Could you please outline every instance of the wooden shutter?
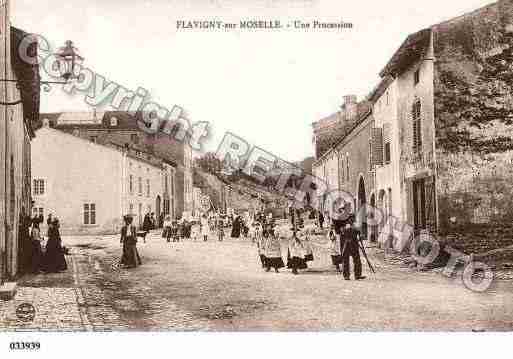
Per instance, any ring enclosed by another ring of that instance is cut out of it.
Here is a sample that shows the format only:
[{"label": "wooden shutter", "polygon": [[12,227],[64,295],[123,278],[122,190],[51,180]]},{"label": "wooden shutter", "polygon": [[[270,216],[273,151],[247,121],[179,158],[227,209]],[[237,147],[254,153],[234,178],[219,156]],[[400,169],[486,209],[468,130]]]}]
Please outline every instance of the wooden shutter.
[{"label": "wooden shutter", "polygon": [[412,110],[412,115],[413,137],[413,147],[414,151],[419,152],[422,146],[421,123],[421,103],[420,101],[416,101],[413,105]]},{"label": "wooden shutter", "polygon": [[371,133],[371,165],[383,165],[383,132],[381,128],[372,128]]},{"label": "wooden shutter", "polygon": [[435,233],[437,225],[436,204],[436,200],[435,179],[433,175],[432,177],[428,177],[425,181],[425,187],[426,195],[425,193],[426,203],[426,224],[431,233]]}]

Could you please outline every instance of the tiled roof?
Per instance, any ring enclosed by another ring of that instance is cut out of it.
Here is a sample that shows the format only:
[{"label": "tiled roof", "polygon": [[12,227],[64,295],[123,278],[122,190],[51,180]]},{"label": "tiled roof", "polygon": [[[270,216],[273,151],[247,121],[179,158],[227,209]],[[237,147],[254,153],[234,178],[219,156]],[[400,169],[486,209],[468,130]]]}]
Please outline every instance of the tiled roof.
[{"label": "tiled roof", "polygon": [[[118,130],[140,130],[136,120],[142,119],[141,113],[137,112],[115,111],[107,111],[105,112],[97,113],[98,118],[95,122],[95,116],[94,112],[82,113],[65,113],[61,112],[57,113],[44,113],[39,116],[43,119],[49,119],[51,122],[53,127],[62,129],[79,127],[87,129],[102,129],[113,128],[110,123],[112,118],[117,118],[117,125],[114,127]],[[77,117],[77,121],[67,121],[65,117],[70,117],[74,115]]]},{"label": "tiled roof", "polygon": [[331,125],[318,130],[315,132],[316,140],[316,158],[319,159],[327,152],[341,141],[359,124],[365,119],[367,114],[370,112],[372,107],[370,102],[366,101],[362,101],[357,104],[357,115],[355,121],[346,121],[343,119],[344,115],[342,112],[337,112],[320,121],[325,121],[338,120]]},{"label": "tiled roof", "polygon": [[[92,130],[114,130],[141,131],[138,122],[143,120],[143,112],[114,111],[96,112],[97,120],[93,111],[87,113],[81,112],[77,113],[71,112],[47,113],[40,114],[41,119],[48,119],[53,127],[63,129],[71,129],[79,127],[83,129]],[[181,122],[176,122],[173,129],[177,132],[182,125]],[[111,126],[111,119],[115,119],[117,119],[117,123],[115,126]],[[192,136],[192,130],[188,129],[189,136]],[[72,120],[74,115],[76,116],[76,121]]]},{"label": "tiled roof", "polygon": [[392,76],[385,76],[371,92],[366,99],[372,103],[374,103],[383,95],[389,86],[393,83],[394,79]]}]

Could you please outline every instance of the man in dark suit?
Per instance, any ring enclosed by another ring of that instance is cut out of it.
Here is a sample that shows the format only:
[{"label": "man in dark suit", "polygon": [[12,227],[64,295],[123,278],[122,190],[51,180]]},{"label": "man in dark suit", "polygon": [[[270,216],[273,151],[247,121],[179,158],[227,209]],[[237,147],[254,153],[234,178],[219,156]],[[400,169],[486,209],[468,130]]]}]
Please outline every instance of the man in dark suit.
[{"label": "man in dark suit", "polygon": [[366,278],[362,274],[362,265],[359,252],[359,244],[358,244],[360,232],[354,227],[355,218],[351,215],[346,221],[345,227],[341,229],[341,250],[343,269],[343,275],[345,280],[350,280],[350,262],[349,264],[350,257],[352,257],[354,266],[354,276],[356,280],[361,280]]}]

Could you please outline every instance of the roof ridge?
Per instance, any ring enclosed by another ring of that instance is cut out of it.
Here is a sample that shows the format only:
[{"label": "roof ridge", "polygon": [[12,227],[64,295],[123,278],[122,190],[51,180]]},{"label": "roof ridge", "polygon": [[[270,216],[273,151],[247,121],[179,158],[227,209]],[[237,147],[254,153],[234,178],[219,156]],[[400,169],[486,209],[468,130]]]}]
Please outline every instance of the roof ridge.
[{"label": "roof ridge", "polygon": [[495,2],[485,5],[473,10],[471,10],[462,14],[434,24],[429,27],[431,29],[435,28],[433,27],[444,25],[454,21],[457,21],[483,11],[485,9],[494,7],[498,5],[499,5],[500,1],[495,1]]}]

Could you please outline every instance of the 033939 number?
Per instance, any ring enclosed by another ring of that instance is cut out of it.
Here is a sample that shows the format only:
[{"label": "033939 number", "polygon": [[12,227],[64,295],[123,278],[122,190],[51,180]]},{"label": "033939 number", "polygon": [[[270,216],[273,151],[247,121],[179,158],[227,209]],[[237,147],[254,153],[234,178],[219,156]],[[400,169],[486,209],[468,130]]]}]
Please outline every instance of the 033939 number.
[{"label": "033939 number", "polygon": [[10,345],[10,350],[39,350],[40,348],[40,343],[38,342],[11,342]]}]

